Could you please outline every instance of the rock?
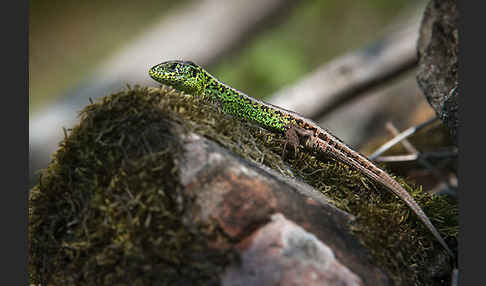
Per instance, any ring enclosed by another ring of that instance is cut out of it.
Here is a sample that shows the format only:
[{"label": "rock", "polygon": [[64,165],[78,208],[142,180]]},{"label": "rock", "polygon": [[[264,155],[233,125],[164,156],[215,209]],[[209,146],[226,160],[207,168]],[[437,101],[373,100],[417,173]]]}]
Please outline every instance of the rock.
[{"label": "rock", "polygon": [[417,46],[419,62],[417,74],[417,81],[429,103],[435,111],[438,116],[449,129],[453,141],[457,145],[457,129],[459,125],[458,104],[458,61],[459,43],[458,32],[456,23],[457,19],[456,4],[456,0],[431,0],[425,10],[423,17]]},{"label": "rock", "polygon": [[[32,284],[53,285],[228,285],[275,284],[380,285],[401,284],[435,280],[424,270],[430,259],[443,253],[440,247],[432,247],[434,240],[425,229],[406,227],[417,224],[414,218],[406,220],[408,208],[390,193],[376,190],[360,179],[360,174],[334,161],[322,162],[300,150],[296,159],[283,160],[283,136],[221,113],[202,98],[185,95],[170,89],[135,88],[109,96],[84,108],[79,124],[69,131],[49,166],[29,195],[29,265]],[[449,202],[423,194],[422,199],[438,211],[451,209]],[[438,273],[448,273],[446,260],[434,260]],[[335,207],[341,199],[343,209],[352,210],[356,217]],[[307,177],[312,187],[298,179]],[[332,203],[322,193],[333,194]],[[451,218],[447,213],[441,219]]]},{"label": "rock", "polygon": [[189,193],[196,194],[194,209],[186,221],[216,221],[218,227],[236,244],[228,245],[209,243],[215,247],[232,248],[237,249],[242,262],[230,264],[222,278],[222,285],[389,285],[389,279],[372,261],[367,251],[351,233],[348,227],[355,218],[327,203],[324,197],[306,184],[283,178],[274,171],[239,160],[230,153],[211,142],[193,133],[184,140],[184,157],[181,161],[181,180]]},{"label": "rock", "polygon": [[286,218],[281,213],[272,215],[272,221],[259,229],[240,243],[242,261],[241,265],[231,265],[222,280],[222,285],[230,286],[245,285],[336,285],[364,285],[360,278],[337,260],[333,251],[316,237]]}]

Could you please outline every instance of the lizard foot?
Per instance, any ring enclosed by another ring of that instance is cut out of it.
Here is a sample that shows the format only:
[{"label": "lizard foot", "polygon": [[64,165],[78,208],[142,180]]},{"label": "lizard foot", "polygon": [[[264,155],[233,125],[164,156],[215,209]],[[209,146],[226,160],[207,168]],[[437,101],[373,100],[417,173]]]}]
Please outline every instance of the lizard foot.
[{"label": "lizard foot", "polygon": [[[286,129],[285,133],[285,137],[286,137],[282,155],[283,158],[286,158],[286,155],[291,155],[292,158],[296,158],[295,157],[297,153],[298,147],[300,143],[300,139],[296,130],[295,126],[290,126]],[[287,149],[287,145],[289,145],[290,146],[289,151],[291,150],[293,152],[288,152],[288,154],[286,154]]]}]

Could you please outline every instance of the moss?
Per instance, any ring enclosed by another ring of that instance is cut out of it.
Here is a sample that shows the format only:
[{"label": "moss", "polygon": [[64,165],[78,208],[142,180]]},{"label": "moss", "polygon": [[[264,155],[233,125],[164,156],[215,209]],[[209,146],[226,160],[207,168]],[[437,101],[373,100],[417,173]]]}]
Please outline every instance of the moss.
[{"label": "moss", "polygon": [[192,229],[184,225],[183,218],[185,211],[191,203],[191,196],[183,193],[177,179],[178,168],[175,159],[180,152],[175,140],[168,131],[171,125],[168,116],[159,110],[162,94],[148,94],[146,89],[131,89],[105,98],[101,102],[89,105],[81,112],[81,121],[64,140],[49,167],[43,172],[38,185],[31,190],[29,211],[30,271],[33,283],[63,285],[172,285],[176,282],[198,281],[202,284],[211,284],[230,255],[209,249],[207,245],[208,238],[219,239],[220,234],[209,225],[201,225]]},{"label": "moss", "polygon": [[[299,152],[292,158],[282,159],[285,138],[280,134],[274,134],[252,123],[235,119],[218,111],[216,105],[207,103],[203,98],[184,95],[169,88],[140,88],[136,87],[107,97],[86,107],[81,114],[81,121],[65,139],[39,183],[31,192],[30,205],[30,265],[32,277],[37,281],[42,280],[83,284],[114,284],[128,281],[132,284],[145,285],[157,280],[169,284],[179,278],[208,284],[232,255],[216,252],[208,253],[207,238],[226,239],[209,225],[201,225],[197,230],[188,230],[182,223],[183,212],[191,202],[191,196],[182,195],[177,179],[178,167],[175,159],[180,153],[176,139],[169,136],[170,122],[177,122],[186,130],[206,136],[247,159],[271,167],[286,176],[297,176],[326,195],[339,207],[358,217],[352,228],[377,261],[397,284],[433,285],[441,283],[428,269],[441,247],[403,202],[356,171],[332,160],[320,161],[304,152]],[[452,240],[458,236],[457,201],[426,194],[418,187],[405,185],[441,233]]]}]

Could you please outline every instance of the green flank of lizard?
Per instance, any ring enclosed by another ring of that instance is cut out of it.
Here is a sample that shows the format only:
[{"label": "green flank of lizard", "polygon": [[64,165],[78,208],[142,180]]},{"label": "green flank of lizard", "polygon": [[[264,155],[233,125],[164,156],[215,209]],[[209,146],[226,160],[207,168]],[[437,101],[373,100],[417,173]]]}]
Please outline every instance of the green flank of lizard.
[{"label": "green flank of lizard", "polygon": [[289,123],[293,123],[294,119],[290,116],[281,112],[265,103],[249,97],[241,92],[220,82],[204,69],[189,61],[170,61],[155,66],[149,70],[150,76],[155,80],[165,84],[170,85],[177,89],[190,94],[203,96],[208,95],[214,100],[220,104],[223,112],[242,118],[257,122],[268,128],[284,132]]}]

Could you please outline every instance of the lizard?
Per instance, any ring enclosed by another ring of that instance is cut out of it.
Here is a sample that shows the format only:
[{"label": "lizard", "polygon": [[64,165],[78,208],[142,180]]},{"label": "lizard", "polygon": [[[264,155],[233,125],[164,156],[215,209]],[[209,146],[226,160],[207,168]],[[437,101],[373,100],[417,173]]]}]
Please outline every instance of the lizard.
[{"label": "lizard", "polygon": [[185,93],[200,96],[206,96],[217,102],[224,113],[240,118],[252,121],[273,132],[280,132],[286,136],[286,144],[290,143],[295,149],[298,144],[316,156],[328,156],[361,172],[374,181],[384,186],[405,202],[444,248],[450,256],[454,257],[452,252],[428,217],[414,199],[397,181],[359,152],[354,150],[326,129],[322,128],[315,122],[296,113],[251,97],[240,91],[220,81],[203,68],[191,61],[173,60],[163,62],[149,69],[149,76],[156,81],[174,88]]}]

